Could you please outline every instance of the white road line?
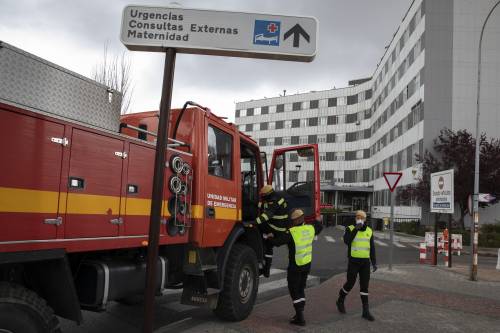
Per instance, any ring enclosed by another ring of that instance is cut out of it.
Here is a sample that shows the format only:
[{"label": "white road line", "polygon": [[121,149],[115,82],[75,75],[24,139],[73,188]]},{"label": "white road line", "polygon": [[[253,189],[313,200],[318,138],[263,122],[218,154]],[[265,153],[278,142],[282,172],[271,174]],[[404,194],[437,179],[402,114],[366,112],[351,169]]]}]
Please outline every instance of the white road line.
[{"label": "white road line", "polygon": [[334,238],[330,236],[325,236],[326,241],[334,243],[336,242]]},{"label": "white road line", "polygon": [[[277,280],[273,281],[264,283],[259,285],[258,294],[264,293],[268,291],[277,289],[287,287],[287,278]],[[307,280],[316,279],[316,277],[314,276],[309,275],[307,279]]]},{"label": "white road line", "polygon": [[387,244],[379,240],[376,240],[375,238],[374,242],[379,245],[382,246],[387,247],[385,246],[389,246]]},{"label": "white road line", "polygon": [[413,244],[409,244],[410,246],[416,248],[416,249],[420,249],[421,248],[417,245]]},{"label": "white road line", "polygon": [[396,241],[394,241],[394,245],[399,248],[405,248],[406,246]]}]

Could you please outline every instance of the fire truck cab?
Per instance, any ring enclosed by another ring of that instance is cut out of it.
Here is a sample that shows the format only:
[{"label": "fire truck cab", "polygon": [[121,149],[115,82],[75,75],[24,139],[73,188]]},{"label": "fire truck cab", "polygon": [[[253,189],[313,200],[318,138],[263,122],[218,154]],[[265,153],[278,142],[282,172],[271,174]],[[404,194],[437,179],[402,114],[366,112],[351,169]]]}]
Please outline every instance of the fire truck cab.
[{"label": "fire truck cab", "polygon": [[[120,95],[104,86],[0,41],[0,216],[0,332],[59,332],[57,315],[81,323],[83,310],[104,311],[110,301],[129,303],[144,291],[149,222],[158,115],[156,111],[120,116]],[[259,189],[267,181],[288,198],[290,208],[304,208],[309,220],[319,218],[319,182],[317,145],[289,147],[275,151],[268,176],[266,172],[267,160],[253,139],[238,131],[237,127],[216,116],[209,109],[187,102],[184,107],[170,112],[169,141],[167,149],[156,291],[161,296],[167,289],[182,289],[181,303],[210,307],[219,317],[229,320],[242,320],[250,314],[257,296],[259,280],[259,265],[263,259],[262,235],[252,223],[258,214]],[[300,171],[299,163],[312,165],[314,172],[302,181],[286,182],[290,170]]]}]

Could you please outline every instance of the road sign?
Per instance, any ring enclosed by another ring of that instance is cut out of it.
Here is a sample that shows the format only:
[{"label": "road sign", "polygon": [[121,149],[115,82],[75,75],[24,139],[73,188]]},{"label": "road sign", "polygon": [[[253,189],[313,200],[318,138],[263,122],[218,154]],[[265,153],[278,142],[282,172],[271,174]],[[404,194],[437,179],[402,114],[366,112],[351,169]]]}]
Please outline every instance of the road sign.
[{"label": "road sign", "polygon": [[431,174],[431,202],[430,204],[431,212],[436,213],[441,213],[454,214],[454,169],[444,171]]},{"label": "road sign", "polygon": [[390,191],[393,192],[402,176],[402,172],[383,172],[384,178],[388,186]]},{"label": "road sign", "polygon": [[180,53],[202,54],[283,60],[302,61],[309,62],[313,60],[316,54],[318,21],[313,17],[303,17],[237,12],[178,8],[172,7],[155,7],[130,5],[124,8],[120,37],[123,44],[130,50],[143,51],[156,51],[163,52],[167,48],[175,48]]}]

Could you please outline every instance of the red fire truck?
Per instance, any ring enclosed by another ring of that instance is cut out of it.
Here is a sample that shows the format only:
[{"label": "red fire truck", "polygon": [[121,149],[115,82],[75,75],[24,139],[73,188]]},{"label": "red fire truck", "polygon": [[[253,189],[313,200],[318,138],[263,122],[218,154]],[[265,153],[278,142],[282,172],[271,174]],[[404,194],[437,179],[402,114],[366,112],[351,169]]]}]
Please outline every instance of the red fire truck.
[{"label": "red fire truck", "polygon": [[[110,301],[124,302],[144,291],[152,179],[158,111],[120,116],[120,95],[104,86],[5,43],[0,44],[0,332],[59,332],[57,315],[81,323],[83,310],[102,311]],[[275,150],[267,180],[265,153],[261,153],[255,141],[205,108],[187,102],[183,109],[172,110],[166,159],[157,284],[158,296],[168,289],[182,289],[182,303],[209,306],[219,317],[229,320],[245,319],[252,310],[258,292],[259,266],[263,259],[262,238],[256,228],[246,222],[254,220],[257,214],[258,190],[266,181],[287,196],[290,207],[304,208],[309,219],[319,219],[319,182],[317,145],[306,145]],[[300,168],[300,162],[315,171],[305,179],[287,184],[288,175]]]}]

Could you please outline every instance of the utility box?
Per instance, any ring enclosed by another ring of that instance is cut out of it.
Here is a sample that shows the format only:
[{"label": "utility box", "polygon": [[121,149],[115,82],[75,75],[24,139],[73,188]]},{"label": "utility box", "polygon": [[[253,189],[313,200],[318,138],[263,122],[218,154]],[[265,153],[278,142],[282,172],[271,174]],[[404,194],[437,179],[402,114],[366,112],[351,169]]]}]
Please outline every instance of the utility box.
[{"label": "utility box", "polygon": [[67,119],[115,132],[119,131],[121,101],[122,97],[119,92],[113,91],[104,85],[61,67],[15,47],[4,42],[0,41],[0,102],[15,106],[35,112]]}]

